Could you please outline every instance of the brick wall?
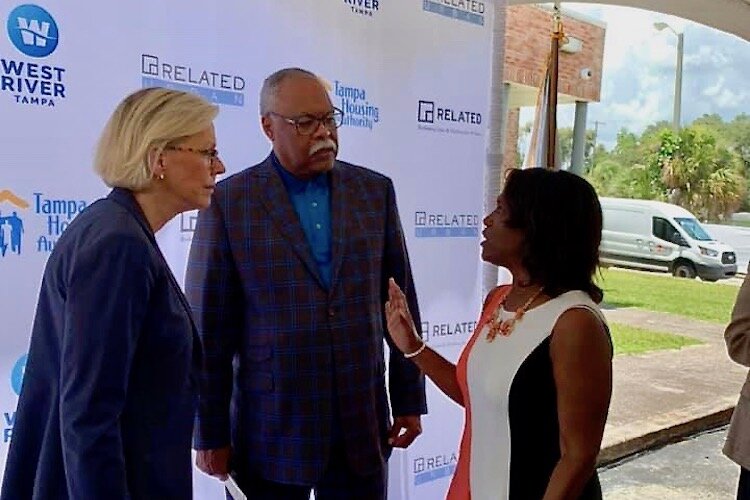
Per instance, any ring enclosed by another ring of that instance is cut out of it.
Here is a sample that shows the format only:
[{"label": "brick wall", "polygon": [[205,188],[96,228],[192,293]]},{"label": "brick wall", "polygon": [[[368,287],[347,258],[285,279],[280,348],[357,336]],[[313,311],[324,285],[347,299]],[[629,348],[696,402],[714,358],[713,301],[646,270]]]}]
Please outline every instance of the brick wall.
[{"label": "brick wall", "polygon": [[[535,6],[523,5],[509,6],[506,17],[505,59],[504,77],[506,82],[517,83],[536,87],[540,86],[546,66],[546,62],[550,49],[550,38],[552,26],[552,15],[550,11]],[[568,95],[578,100],[599,101],[604,43],[605,28],[563,15],[563,24],[564,32],[582,41],[582,50],[574,55],[560,51],[560,64],[559,93]],[[582,78],[580,74],[583,68],[590,68],[593,76],[587,80]]]}]

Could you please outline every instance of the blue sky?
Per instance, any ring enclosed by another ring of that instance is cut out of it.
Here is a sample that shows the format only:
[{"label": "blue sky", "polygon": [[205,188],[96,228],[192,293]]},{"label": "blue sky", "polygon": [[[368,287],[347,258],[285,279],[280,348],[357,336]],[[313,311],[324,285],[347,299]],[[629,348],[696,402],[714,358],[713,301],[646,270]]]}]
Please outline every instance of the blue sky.
[{"label": "blue sky", "polygon": [[[660,120],[672,120],[677,38],[670,30],[660,32],[653,28],[653,22],[666,22],[677,31],[685,33],[683,79],[682,122],[687,123],[706,113],[719,113],[726,121],[743,112],[750,114],[750,43],[732,35],[683,19],[643,10],[621,7],[573,3],[565,3],[564,9],[576,11],[607,24],[601,102],[590,104],[588,114],[588,124],[591,129],[595,120],[604,122],[599,128],[599,141],[609,147],[613,145],[618,131],[623,128],[638,132],[648,125]],[[573,126],[573,105],[560,106],[558,117],[558,127]],[[522,111],[521,125],[533,119],[533,109],[527,108]]]}]

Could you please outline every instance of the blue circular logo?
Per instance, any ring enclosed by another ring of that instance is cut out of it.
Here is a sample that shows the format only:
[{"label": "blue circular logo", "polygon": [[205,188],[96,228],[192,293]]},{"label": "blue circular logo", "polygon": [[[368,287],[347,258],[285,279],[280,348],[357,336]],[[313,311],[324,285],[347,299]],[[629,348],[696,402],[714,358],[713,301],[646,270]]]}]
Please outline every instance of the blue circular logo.
[{"label": "blue circular logo", "polygon": [[20,395],[23,380],[27,361],[27,354],[22,355],[15,364],[11,372],[11,385],[14,391],[18,395]]},{"label": "blue circular logo", "polygon": [[48,56],[53,53],[57,46],[59,36],[57,24],[53,18],[45,9],[33,4],[25,4],[15,8],[10,14],[7,23],[8,36],[15,47],[21,52],[30,57],[40,58]]}]

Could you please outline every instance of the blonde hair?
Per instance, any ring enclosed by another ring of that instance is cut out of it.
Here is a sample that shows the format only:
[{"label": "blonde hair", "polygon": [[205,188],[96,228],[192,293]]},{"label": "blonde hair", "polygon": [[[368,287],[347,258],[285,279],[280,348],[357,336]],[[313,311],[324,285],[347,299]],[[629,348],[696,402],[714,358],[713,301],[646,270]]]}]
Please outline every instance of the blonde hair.
[{"label": "blonde hair", "polygon": [[156,87],[138,90],[124,99],[117,107],[108,121],[99,140],[95,156],[95,170],[108,186],[125,188],[135,191],[140,191],[148,186],[153,176],[149,163],[154,154],[158,156],[166,146],[198,133],[210,126],[218,113],[218,107],[210,103],[197,95],[185,92]]}]

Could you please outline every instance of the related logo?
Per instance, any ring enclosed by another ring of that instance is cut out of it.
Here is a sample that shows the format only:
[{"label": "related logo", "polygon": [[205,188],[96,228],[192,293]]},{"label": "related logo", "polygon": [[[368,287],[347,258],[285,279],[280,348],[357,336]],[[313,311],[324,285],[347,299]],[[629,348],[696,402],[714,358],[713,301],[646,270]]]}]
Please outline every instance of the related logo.
[{"label": "related logo", "polygon": [[370,101],[366,89],[362,87],[346,84],[336,79],[333,86],[333,92],[338,101],[338,105],[344,113],[342,126],[346,126],[358,128],[364,128],[372,130],[375,124],[379,123],[379,107]]},{"label": "related logo", "polygon": [[[11,255],[21,255],[22,243],[22,237],[24,230],[23,221],[18,214],[19,209],[24,210],[30,207],[28,203],[7,189],[0,192],[0,258],[4,258]],[[9,203],[11,208],[6,214],[4,203]]]},{"label": "related logo", "polygon": [[482,121],[482,117],[481,113],[461,110],[456,110],[445,107],[439,107],[432,101],[420,100],[418,103],[418,121],[423,123],[449,122],[476,125],[481,125]]},{"label": "related logo", "polygon": [[372,17],[374,13],[378,11],[380,2],[379,0],[343,0],[344,5],[350,8],[352,13],[359,15],[365,16]]},{"label": "related logo", "polygon": [[417,120],[419,129],[429,131],[465,135],[482,135],[482,114],[478,112],[460,109],[439,105],[435,101],[429,100],[419,100],[417,108]]},{"label": "related logo", "polygon": [[432,213],[424,211],[417,211],[414,216],[415,232],[415,236],[419,238],[444,238],[467,237],[479,238],[480,233],[480,216],[476,214],[440,213]]},{"label": "related logo", "polygon": [[413,459],[413,467],[414,485],[418,486],[453,475],[457,465],[457,454],[454,450],[448,453],[431,456],[421,456]]},{"label": "related logo", "polygon": [[141,54],[141,74],[143,87],[161,87],[195,93],[214,104],[244,107],[245,101],[244,90],[247,85],[243,77],[206,69],[193,67],[183,64],[163,61],[157,56],[146,54]]},{"label": "related logo", "polygon": [[[66,98],[65,68],[48,64],[8,58],[0,58],[0,92],[7,92],[20,104],[48,107],[54,107],[61,100]],[[50,14],[43,8],[29,3],[15,8],[9,15],[7,23],[7,31],[10,40],[17,50],[26,56],[37,59],[49,57],[58,46],[59,36],[58,26]]]},{"label": "related logo", "polygon": [[481,26],[485,25],[485,3],[477,0],[423,0],[423,10],[450,18]]},{"label": "related logo", "polygon": [[181,241],[192,241],[193,234],[195,230],[198,218],[198,210],[193,210],[195,211],[184,212],[180,214],[180,235]]},{"label": "related logo", "polygon": [[434,101],[428,101],[420,100],[418,103],[418,122],[423,123],[435,123],[435,105]]},{"label": "related logo", "polygon": [[433,323],[424,320],[421,324],[422,338],[427,344],[444,346],[453,345],[464,345],[468,339],[473,333],[477,325],[476,321],[453,322]]},{"label": "related logo", "polygon": [[11,373],[11,386],[14,392],[19,396],[21,391],[27,360],[27,354],[25,354],[19,358],[13,367]]},{"label": "related logo", "polygon": [[54,19],[45,9],[33,4],[26,4],[17,7],[10,13],[7,23],[7,28],[9,37],[14,46],[26,56],[37,58],[47,57],[57,49],[59,35],[57,25]]},{"label": "related logo", "polygon": [[[33,233],[36,243],[36,252],[41,253],[47,253],[51,252],[60,235],[70,223],[88,204],[85,200],[60,198],[52,198],[40,192],[33,193],[32,197],[33,201],[31,205],[9,190],[1,190],[0,195],[0,257],[6,257],[14,255],[21,255],[25,246],[22,241],[25,234]],[[25,210],[26,220],[20,218],[18,209],[26,210],[30,208],[34,211],[33,221],[28,218],[29,212]],[[7,208],[7,203],[11,205],[10,209]]]}]

